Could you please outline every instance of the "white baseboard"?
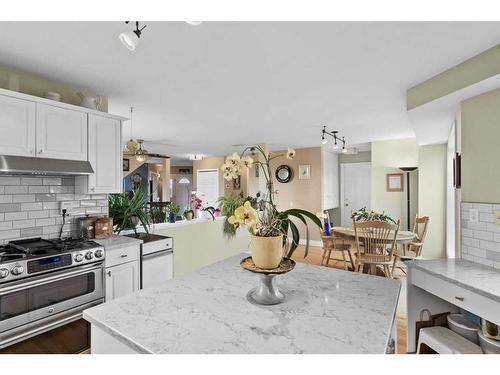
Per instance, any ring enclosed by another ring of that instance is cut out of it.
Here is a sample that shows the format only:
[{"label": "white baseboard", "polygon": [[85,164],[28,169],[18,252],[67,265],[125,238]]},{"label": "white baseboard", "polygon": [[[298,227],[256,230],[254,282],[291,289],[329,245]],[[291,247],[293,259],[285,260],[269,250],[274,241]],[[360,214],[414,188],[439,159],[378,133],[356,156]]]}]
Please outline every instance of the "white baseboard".
[{"label": "white baseboard", "polygon": [[[322,241],[316,240],[309,240],[309,246],[320,247],[324,246],[323,245]],[[304,239],[300,239],[299,242],[300,245],[304,245],[306,244],[306,240]]]}]

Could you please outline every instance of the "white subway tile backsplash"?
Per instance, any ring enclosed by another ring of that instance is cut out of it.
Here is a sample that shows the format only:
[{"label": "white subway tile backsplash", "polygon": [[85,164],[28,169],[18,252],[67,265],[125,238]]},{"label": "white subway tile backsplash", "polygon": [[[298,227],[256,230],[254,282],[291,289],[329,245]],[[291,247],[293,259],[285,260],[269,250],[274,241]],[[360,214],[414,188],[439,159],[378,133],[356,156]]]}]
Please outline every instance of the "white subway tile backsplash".
[{"label": "white subway tile backsplash", "polygon": [[28,192],[28,186],[16,186],[12,185],[14,186],[5,186],[4,193],[7,194],[27,194]]},{"label": "white subway tile backsplash", "polygon": [[13,195],[13,203],[20,203],[31,202],[35,202],[35,195],[33,194],[22,194],[18,195]]},{"label": "white subway tile backsplash", "polygon": [[[500,268],[500,225],[495,224],[495,218],[494,211],[500,209],[500,204],[475,203],[467,202],[461,202],[461,210],[462,258],[474,262],[489,266]],[[469,219],[469,210],[472,208],[479,210],[479,222],[471,222]]]},{"label": "white subway tile backsplash", "polygon": [[8,212],[10,213],[5,213],[5,221],[23,220],[28,218],[28,212]]},{"label": "white subway tile backsplash", "polygon": [[68,201],[72,203],[71,216],[66,218],[66,224],[63,229],[63,236],[75,235],[78,229],[76,217],[88,214],[99,216],[108,214],[108,203],[106,194],[75,194],[75,177],[29,176],[0,176],[0,244],[16,239],[37,236],[41,236],[45,238],[52,238],[58,236],[62,221],[60,210],[61,201]]}]

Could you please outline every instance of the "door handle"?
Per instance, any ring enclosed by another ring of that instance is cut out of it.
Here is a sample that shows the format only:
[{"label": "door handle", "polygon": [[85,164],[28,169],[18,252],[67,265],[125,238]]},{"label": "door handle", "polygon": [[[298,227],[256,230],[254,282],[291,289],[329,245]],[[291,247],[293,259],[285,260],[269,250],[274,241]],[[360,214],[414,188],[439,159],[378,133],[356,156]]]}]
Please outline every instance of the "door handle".
[{"label": "door handle", "polygon": [[106,274],[107,272],[108,277],[111,277],[111,271],[107,271]]}]

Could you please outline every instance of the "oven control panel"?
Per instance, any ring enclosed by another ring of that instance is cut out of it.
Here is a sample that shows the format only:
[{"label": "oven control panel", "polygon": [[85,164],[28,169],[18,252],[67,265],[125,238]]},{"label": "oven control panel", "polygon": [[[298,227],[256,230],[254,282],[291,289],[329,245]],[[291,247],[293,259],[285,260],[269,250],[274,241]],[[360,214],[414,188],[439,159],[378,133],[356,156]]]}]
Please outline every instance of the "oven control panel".
[{"label": "oven control panel", "polygon": [[11,281],[35,275],[70,267],[75,267],[80,265],[104,261],[104,250],[103,246],[79,251],[67,252],[56,255],[35,258],[26,260],[27,259],[0,264],[0,283]]}]

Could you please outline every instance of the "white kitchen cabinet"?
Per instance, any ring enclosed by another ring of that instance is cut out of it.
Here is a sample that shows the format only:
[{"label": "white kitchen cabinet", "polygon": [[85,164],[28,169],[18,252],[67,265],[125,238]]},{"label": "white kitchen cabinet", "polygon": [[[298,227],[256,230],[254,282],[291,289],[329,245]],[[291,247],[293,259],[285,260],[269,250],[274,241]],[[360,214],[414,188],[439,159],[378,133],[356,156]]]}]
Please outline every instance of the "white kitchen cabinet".
[{"label": "white kitchen cabinet", "polygon": [[36,104],[32,102],[6,96],[0,95],[0,155],[31,156],[35,156],[35,144]]},{"label": "white kitchen cabinet", "polygon": [[140,283],[139,276],[140,278],[139,261],[133,261],[106,268],[105,273],[106,273],[105,282],[106,285],[105,290],[106,291],[105,298],[107,301],[127,295],[139,290],[139,285]]},{"label": "white kitchen cabinet", "polygon": [[89,114],[88,131],[88,159],[94,171],[93,175],[76,177],[76,192],[80,194],[109,193],[120,193],[122,190],[122,161],[121,138],[121,120],[99,115]]},{"label": "white kitchen cabinet", "polygon": [[87,160],[87,113],[83,111],[79,111],[42,104],[36,104],[36,151],[38,156],[48,158],[74,160]]},{"label": "white kitchen cabinet", "polygon": [[339,206],[339,171],[338,154],[331,150],[326,149],[326,147],[322,147],[322,209],[325,210],[336,208]]}]

